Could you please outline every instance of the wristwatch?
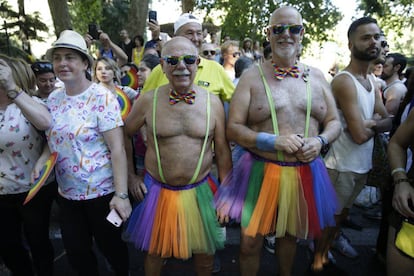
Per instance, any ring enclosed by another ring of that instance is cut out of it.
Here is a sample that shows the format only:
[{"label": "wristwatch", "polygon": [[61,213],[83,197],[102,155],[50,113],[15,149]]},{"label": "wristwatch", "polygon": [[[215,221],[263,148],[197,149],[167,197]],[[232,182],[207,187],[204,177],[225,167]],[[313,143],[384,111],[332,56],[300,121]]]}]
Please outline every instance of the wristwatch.
[{"label": "wristwatch", "polygon": [[115,192],[115,196],[116,196],[122,199],[127,199],[129,197],[127,193],[119,193]]},{"label": "wristwatch", "polygon": [[12,100],[16,99],[22,92],[21,90],[13,89],[11,91],[10,89],[7,93],[7,97]]},{"label": "wristwatch", "polygon": [[329,148],[329,144],[328,139],[323,136],[319,135],[315,138],[318,138],[320,142],[322,145],[321,152],[320,150],[321,154],[326,154],[328,152]]}]

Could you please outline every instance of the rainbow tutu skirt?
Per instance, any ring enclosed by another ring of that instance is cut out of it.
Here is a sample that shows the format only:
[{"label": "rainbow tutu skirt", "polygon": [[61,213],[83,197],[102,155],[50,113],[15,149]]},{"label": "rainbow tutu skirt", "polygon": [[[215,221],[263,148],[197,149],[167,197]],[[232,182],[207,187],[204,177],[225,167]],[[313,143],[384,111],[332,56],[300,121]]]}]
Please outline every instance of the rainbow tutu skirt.
[{"label": "rainbow tutu skirt", "polygon": [[200,253],[213,255],[217,249],[223,248],[225,239],[219,225],[214,207],[213,191],[217,186],[217,182],[210,176],[205,177],[204,179],[196,183],[182,186],[171,186],[167,184],[159,182],[147,173],[144,178],[144,182],[147,187],[148,192],[144,200],[135,207],[131,215],[124,233],[124,240],[133,243],[136,248],[148,252],[148,254],[160,256],[163,258],[174,257],[180,259],[188,259],[194,254]]},{"label": "rainbow tutu skirt", "polygon": [[216,208],[223,214],[227,214],[241,224],[248,236],[265,235],[271,233],[276,233],[276,237],[283,237],[287,234],[301,239],[320,237],[322,229],[328,226],[336,226],[334,217],[337,206],[336,194],[331,182],[325,166],[323,160],[319,157],[309,163],[295,162],[282,162],[265,160],[245,150],[240,156],[232,171],[222,183],[215,195]]}]

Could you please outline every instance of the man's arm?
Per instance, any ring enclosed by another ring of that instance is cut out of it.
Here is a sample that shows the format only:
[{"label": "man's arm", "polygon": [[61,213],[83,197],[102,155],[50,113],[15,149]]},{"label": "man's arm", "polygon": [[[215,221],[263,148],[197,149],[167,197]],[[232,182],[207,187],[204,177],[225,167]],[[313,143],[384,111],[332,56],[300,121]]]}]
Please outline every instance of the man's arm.
[{"label": "man's arm", "polygon": [[342,112],[344,116],[345,120],[347,124],[347,129],[355,143],[360,144],[364,143],[374,136],[376,124],[374,120],[364,120],[360,111],[358,104],[356,87],[350,76],[344,74],[336,77],[331,84],[332,92],[336,101],[338,107]]},{"label": "man's arm", "polygon": [[125,146],[127,157],[128,179],[128,189],[131,194],[135,200],[141,201],[144,197],[147,192],[146,188],[143,182],[142,176],[138,176],[135,172],[134,151],[132,142],[132,138],[145,123],[145,109],[153,105],[149,102],[151,98],[148,93],[147,95],[141,95],[134,103],[125,123],[124,136]]},{"label": "man's arm", "polygon": [[401,102],[404,97],[407,90],[407,89],[403,83],[401,82],[402,83],[397,83],[393,85],[388,89],[387,88],[386,96],[385,107],[388,113],[395,116],[397,112]]},{"label": "man's arm", "polygon": [[101,42],[103,45],[107,45],[111,48],[117,59],[117,62],[120,67],[122,65],[128,62],[128,57],[124,51],[116,44],[114,43],[106,33],[102,32],[101,34],[100,32],[99,38]]}]

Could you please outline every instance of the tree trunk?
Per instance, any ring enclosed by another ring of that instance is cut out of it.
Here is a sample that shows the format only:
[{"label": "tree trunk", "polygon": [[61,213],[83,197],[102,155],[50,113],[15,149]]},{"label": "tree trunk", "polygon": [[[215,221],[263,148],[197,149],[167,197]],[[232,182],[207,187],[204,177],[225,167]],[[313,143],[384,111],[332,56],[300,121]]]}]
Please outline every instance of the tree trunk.
[{"label": "tree trunk", "polygon": [[195,4],[195,0],[182,0],[182,11],[183,13],[187,13],[190,12],[190,13],[194,11]]},{"label": "tree trunk", "polygon": [[148,16],[147,17],[148,12],[148,8],[149,0],[131,0],[130,3],[130,8],[128,14],[128,23],[126,27],[126,28],[130,35],[131,39],[137,34],[144,35],[147,26]]},{"label": "tree trunk", "polygon": [[64,30],[68,29],[72,29],[72,25],[71,20],[69,13],[68,5],[67,0],[48,0],[49,7],[53,22],[54,26],[55,32],[56,37],[58,37],[60,33]]}]

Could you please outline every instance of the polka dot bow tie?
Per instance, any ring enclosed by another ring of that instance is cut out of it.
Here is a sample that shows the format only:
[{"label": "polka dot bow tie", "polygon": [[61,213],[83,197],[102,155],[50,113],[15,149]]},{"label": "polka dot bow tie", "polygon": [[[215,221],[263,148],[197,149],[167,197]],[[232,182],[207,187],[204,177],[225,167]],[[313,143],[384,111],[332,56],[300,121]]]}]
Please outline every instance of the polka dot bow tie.
[{"label": "polka dot bow tie", "polygon": [[278,80],[283,80],[286,76],[290,76],[296,78],[300,77],[299,76],[299,72],[300,72],[298,67],[297,64],[289,68],[282,68],[274,64],[273,63],[274,71],[274,77]]},{"label": "polka dot bow tie", "polygon": [[188,104],[194,104],[195,100],[195,96],[196,92],[193,90],[189,91],[189,92],[184,94],[180,94],[173,90],[170,90],[169,97],[169,101],[170,105],[173,105],[181,101],[182,101]]}]

